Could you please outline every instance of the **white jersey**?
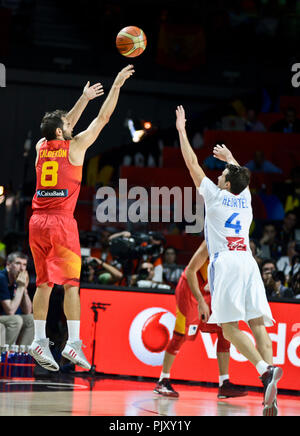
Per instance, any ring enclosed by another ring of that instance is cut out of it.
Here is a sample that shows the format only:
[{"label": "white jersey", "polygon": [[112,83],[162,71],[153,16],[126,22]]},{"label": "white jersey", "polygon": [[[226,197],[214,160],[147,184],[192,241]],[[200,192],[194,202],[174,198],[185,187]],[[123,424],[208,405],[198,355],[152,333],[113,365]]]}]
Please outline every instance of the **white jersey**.
[{"label": "white jersey", "polygon": [[205,177],[202,181],[199,190],[200,195],[204,196],[206,214],[205,221],[205,237],[210,257],[216,255],[221,252],[228,251],[250,251],[249,238],[249,231],[253,216],[251,202],[251,195],[248,188],[238,195],[235,195],[226,190],[222,190],[212,182],[209,178]]}]

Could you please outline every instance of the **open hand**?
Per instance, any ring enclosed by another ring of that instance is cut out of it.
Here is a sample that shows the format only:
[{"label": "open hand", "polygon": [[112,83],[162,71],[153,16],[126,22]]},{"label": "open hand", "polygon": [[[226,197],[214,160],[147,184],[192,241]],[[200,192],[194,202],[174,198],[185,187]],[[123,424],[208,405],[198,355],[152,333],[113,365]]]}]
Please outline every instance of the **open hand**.
[{"label": "open hand", "polygon": [[218,159],[222,161],[227,162],[232,158],[232,154],[228,148],[223,144],[221,145],[218,144],[214,147],[213,152],[213,156]]},{"label": "open hand", "polygon": [[185,111],[182,105],[181,105],[177,107],[176,112],[176,127],[178,131],[180,131],[185,130],[186,120],[185,115]]},{"label": "open hand", "polygon": [[115,81],[115,85],[120,87],[123,86],[123,85],[127,79],[133,75],[135,71],[133,65],[128,65],[128,66],[124,68],[119,72]]},{"label": "open hand", "polygon": [[90,86],[90,82],[87,82],[87,83],[84,89],[83,93],[89,100],[93,100],[93,99],[98,97],[104,94],[103,87],[101,83],[98,83],[94,85]]}]

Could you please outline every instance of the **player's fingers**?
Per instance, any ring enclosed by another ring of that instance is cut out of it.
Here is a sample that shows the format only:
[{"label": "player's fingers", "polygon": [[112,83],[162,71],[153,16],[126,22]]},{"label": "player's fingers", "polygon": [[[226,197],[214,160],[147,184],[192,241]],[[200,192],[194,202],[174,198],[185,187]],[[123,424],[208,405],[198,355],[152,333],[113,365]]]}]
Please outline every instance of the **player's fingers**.
[{"label": "player's fingers", "polygon": [[130,71],[125,72],[125,77],[128,78],[132,76],[134,72],[133,70],[128,70]]},{"label": "player's fingers", "polygon": [[127,71],[131,70],[135,67],[131,64],[126,67],[125,66],[124,70]]},{"label": "player's fingers", "polygon": [[179,114],[183,117],[185,117],[185,113],[182,105],[181,104],[178,108]]}]

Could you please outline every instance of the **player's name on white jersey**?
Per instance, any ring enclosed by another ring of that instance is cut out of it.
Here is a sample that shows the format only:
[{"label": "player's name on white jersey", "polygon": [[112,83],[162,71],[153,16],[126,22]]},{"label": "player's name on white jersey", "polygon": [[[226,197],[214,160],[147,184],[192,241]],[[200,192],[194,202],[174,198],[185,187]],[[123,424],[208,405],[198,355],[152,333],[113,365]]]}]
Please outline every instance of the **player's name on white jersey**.
[{"label": "player's name on white jersey", "polygon": [[231,196],[227,196],[225,195],[222,202],[222,205],[234,208],[244,209],[248,209],[249,207],[247,199],[242,197],[238,197],[236,198]]}]

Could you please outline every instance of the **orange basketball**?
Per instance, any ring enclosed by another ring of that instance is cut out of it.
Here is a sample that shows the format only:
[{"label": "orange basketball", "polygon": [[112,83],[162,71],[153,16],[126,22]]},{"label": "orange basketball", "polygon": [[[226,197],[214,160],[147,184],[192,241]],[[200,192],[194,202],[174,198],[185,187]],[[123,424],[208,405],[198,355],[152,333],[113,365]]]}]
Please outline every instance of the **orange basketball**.
[{"label": "orange basketball", "polygon": [[116,40],[116,46],[118,50],[123,56],[130,57],[136,57],[143,53],[146,48],[147,44],[147,39],[145,34],[142,29],[135,26],[129,26],[122,29],[118,34]]}]

